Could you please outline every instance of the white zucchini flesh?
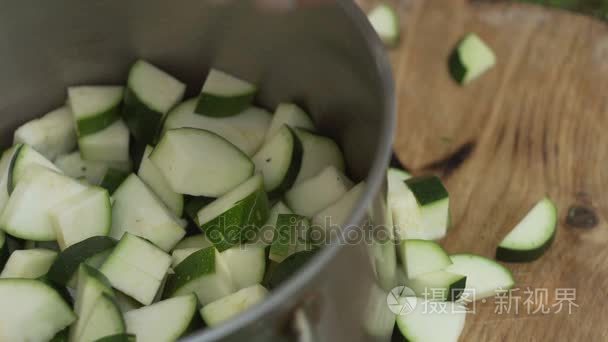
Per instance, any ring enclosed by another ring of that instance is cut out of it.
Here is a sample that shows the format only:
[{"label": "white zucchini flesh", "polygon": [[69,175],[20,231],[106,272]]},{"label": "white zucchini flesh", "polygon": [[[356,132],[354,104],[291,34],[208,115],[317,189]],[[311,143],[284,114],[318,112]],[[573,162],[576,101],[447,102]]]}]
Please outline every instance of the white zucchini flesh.
[{"label": "white zucchini flesh", "polygon": [[53,263],[57,256],[57,252],[46,249],[28,249],[14,251],[9,257],[0,275],[0,278],[16,278],[35,279],[46,274]]},{"label": "white zucchini flesh", "polygon": [[374,8],[368,15],[368,19],[376,32],[381,39],[383,43],[389,46],[394,46],[398,43],[400,36],[400,28],[399,17],[396,11],[392,7],[387,4],[383,3]]},{"label": "white zucchini flesh", "polygon": [[205,248],[193,247],[189,247],[187,248],[175,249],[173,250],[171,255],[172,259],[172,265],[170,265],[174,268],[178,265],[189,256],[194,253]]},{"label": "white zucchini flesh", "polygon": [[185,235],[185,231],[182,227],[180,222],[173,214],[136,175],[130,174],[113,194],[114,203],[112,209],[112,227],[110,236],[119,239],[127,232],[147,239],[161,248],[166,251],[170,251]]},{"label": "white zucchini flesh", "polygon": [[150,187],[150,188],[177,217],[181,217],[184,205],[184,199],[182,194],[175,192],[167,181],[164,176],[152,162],[149,157],[153,149],[150,145],[146,146],[138,172],[138,175],[144,183]]},{"label": "white zucchini flesh", "polygon": [[496,255],[496,259],[508,262],[518,262],[531,261],[540,257],[550,246],[555,236],[558,218],[556,205],[550,199],[545,197],[534,206],[526,215],[500,243],[497,249]]},{"label": "white zucchini flesh", "polygon": [[297,136],[288,126],[285,125],[280,128],[272,139],[266,142],[256,154],[252,158],[257,172],[261,172],[264,177],[265,192],[281,194],[292,186],[297,176],[301,166],[302,158],[302,145]]},{"label": "white zucchini flesh", "polygon": [[174,268],[175,274],[168,280],[167,289],[168,295],[172,297],[180,296],[192,293],[196,294],[199,302],[203,305],[228,295],[234,292],[234,286],[232,282],[230,270],[218,251],[213,247],[208,247],[191,255]]},{"label": "white zucchini flesh", "polygon": [[58,156],[54,164],[67,176],[78,179],[86,179],[87,182],[92,185],[100,185],[109,168],[110,169],[119,170],[125,172],[130,172],[132,169],[132,163],[130,160],[126,162],[109,162],[84,160],[78,150],[70,153]]},{"label": "white zucchini flesh", "polygon": [[139,60],[134,63],[129,72],[128,82],[122,113],[126,123],[135,139],[140,145],[154,143],[166,113],[182,99],[186,88],[184,84],[161,69],[143,60]]},{"label": "white zucchini flesh", "polygon": [[449,195],[439,179],[435,176],[423,176],[419,177],[406,178],[403,182],[407,189],[394,186],[395,191],[390,194],[389,203],[393,213],[393,220],[395,225],[396,235],[401,239],[413,239],[436,240],[444,237],[447,231],[449,223]]},{"label": "white zucchini flesh", "polygon": [[69,341],[78,341],[89,321],[90,316],[94,309],[99,299],[104,295],[113,295],[113,291],[107,279],[97,270],[85,263],[80,265],[77,276],[77,288],[74,306],[74,310],[77,316],[76,322],[70,327],[69,336]]},{"label": "white zucchini flesh", "polygon": [[124,260],[129,264],[133,266],[156,279],[162,280],[166,274],[170,264],[170,256],[160,248],[138,236],[126,233],[115,248],[110,258],[116,258]]},{"label": "white zucchini flesh", "polygon": [[197,303],[196,295],[190,294],[164,300],[151,305],[127,312],[124,314],[128,332],[135,335],[138,341],[155,342],[175,341],[185,334],[196,313]]},{"label": "white zucchini flesh", "polygon": [[[108,249],[98,253],[85,260],[83,263],[97,270],[98,270],[105,261],[108,258],[112,251],[112,249]],[[79,280],[78,276],[78,272],[75,272],[70,280],[67,282],[66,287],[69,289],[77,289]],[[105,281],[107,282],[107,278]]]},{"label": "white zucchini flesh", "polygon": [[417,296],[422,297],[428,300],[441,301],[454,301],[458,300],[464,291],[466,284],[466,276],[450,272],[439,270],[420,274],[415,277],[408,280],[407,285]]},{"label": "white zucchini flesh", "polygon": [[190,128],[181,128],[167,131],[149,158],[156,166],[164,176],[174,191],[178,193],[196,196],[217,197],[224,194],[250,177],[254,171],[254,165],[248,157],[231,143],[218,135],[209,131]]},{"label": "white zucchini flesh", "polygon": [[68,101],[71,108],[79,138],[104,130],[119,118],[119,108],[122,101],[124,89],[122,86],[77,86],[68,88]]},{"label": "white zucchini flesh", "polygon": [[79,149],[83,159],[88,160],[116,162],[127,162],[130,160],[129,153],[129,131],[123,120],[119,119],[104,129],[89,135],[79,137],[78,142]]},{"label": "white zucchini flesh", "polygon": [[296,213],[304,216],[311,217],[321,210],[327,207],[342,197],[353,185],[351,181],[340,171],[333,166],[328,166],[316,175],[293,186],[285,195],[285,200],[288,206]]},{"label": "white zucchini flesh", "polygon": [[0,308],[0,323],[3,328],[0,331],[0,341],[17,341],[40,342],[49,341],[57,333],[72,323],[76,318],[71,309],[54,289],[40,281],[27,279],[0,279],[0,300],[3,304]]},{"label": "white zucchini flesh", "polygon": [[125,322],[121,311],[113,296],[103,293],[95,303],[88,316],[88,319],[80,335],[77,340],[80,342],[94,342],[101,338],[117,334],[124,333],[126,330]]},{"label": "white zucchini flesh", "polygon": [[302,128],[312,132],[315,132],[315,126],[310,116],[298,106],[292,103],[280,103],[276,109],[269,127],[266,133],[266,142],[272,139],[283,125],[286,125],[293,128]]},{"label": "white zucchini flesh", "polygon": [[157,293],[162,283],[171,263],[171,257],[159,248],[148,242],[136,236],[126,233],[105,262],[99,270],[108,278],[113,287],[130,296],[145,305],[151,304]]},{"label": "white zucchini flesh", "polygon": [[207,238],[205,234],[196,234],[198,235],[193,235],[185,238],[180,241],[174,248],[174,250],[181,249],[194,248],[203,249],[209,247],[213,245],[211,241]]},{"label": "white zucchini flesh", "polygon": [[130,73],[128,85],[130,89],[136,93],[139,99],[152,109],[161,113],[166,113],[177,103],[181,100],[185,91],[185,85],[157,67],[143,60],[138,60],[133,66]]},{"label": "white zucchini flesh", "polygon": [[449,62],[449,68],[452,75],[456,81],[462,84],[466,84],[477,78],[496,64],[496,57],[493,51],[474,33],[469,33],[464,37],[450,57]]},{"label": "white zucchini flesh", "polygon": [[226,250],[220,253],[220,257],[225,263],[229,269],[233,285],[235,290],[239,290],[262,282],[266,267],[266,255],[264,246],[251,244],[244,244]]},{"label": "white zucchini flesh", "polygon": [[28,170],[33,165],[39,165],[60,173],[62,172],[50,161],[31,147],[27,145],[16,145],[10,165],[8,177],[8,190],[10,195]]},{"label": "white zucchini flesh", "polygon": [[421,221],[421,214],[416,199],[411,191],[407,187],[402,181],[400,184],[392,187],[392,193],[389,182],[388,204],[391,209],[395,232],[395,234],[400,240],[413,239],[438,239],[442,237],[441,232],[437,232],[427,233],[422,226]]},{"label": "white zucchini flesh", "polygon": [[303,156],[300,170],[297,177],[295,184],[314,176],[328,166],[333,166],[339,171],[344,172],[345,168],[344,158],[340,149],[336,143],[331,139],[302,129],[294,129],[302,144],[303,150]]},{"label": "white zucchini flesh", "polygon": [[257,90],[256,87],[252,84],[227,73],[216,69],[211,69],[208,74],[198,98],[196,109],[197,114],[216,117],[224,117],[234,115],[238,113],[251,104]]},{"label": "white zucchini flesh", "polygon": [[445,342],[457,342],[465,324],[466,316],[466,309],[457,303],[451,302],[426,302],[422,299],[418,299],[415,308],[412,312],[397,315],[397,326],[403,335],[408,341],[423,342],[434,342],[438,341]]},{"label": "white zucchini flesh", "polygon": [[50,209],[59,203],[72,196],[85,190],[86,186],[72,179],[40,166],[31,166],[23,177],[13,192],[0,219],[0,226],[11,235],[24,239],[36,241],[49,241],[56,240],[56,235],[49,214]]},{"label": "white zucchini flesh", "polygon": [[177,128],[190,127],[208,130],[219,135],[233,144],[249,156],[253,156],[259,149],[263,143],[265,138],[265,134],[270,124],[273,117],[266,110],[256,107],[250,107],[235,115],[227,117],[210,117],[194,113],[196,103],[196,99],[190,99],[180,104],[168,114],[163,127],[163,132]]},{"label": "white zucchini flesh", "polygon": [[114,294],[116,294],[116,302],[123,314],[129,311],[141,308],[142,306],[141,304],[132,298],[118,291]]},{"label": "white zucchini flesh", "polygon": [[245,311],[265,299],[269,292],[262,286],[258,284],[256,284],[240,290],[232,294],[205,305],[200,311],[202,318],[208,326],[213,327],[218,325],[228,320]]},{"label": "white zucchini flesh", "polygon": [[405,208],[413,207],[412,196],[404,181],[412,177],[407,171],[395,168],[389,168],[387,172],[387,205],[389,212],[390,219],[393,223],[393,228],[392,233],[402,239],[406,239],[405,230],[400,228],[405,225],[403,224],[399,225],[395,224],[396,220],[402,220],[405,218],[400,216],[400,211]]},{"label": "white zucchini flesh", "polygon": [[42,118],[37,118],[27,122],[15,130],[13,140],[14,144],[26,144],[32,147],[48,159],[53,160],[58,156],[73,150],[76,146],[76,133],[71,110],[67,105],[45,114]]},{"label": "white zucchini flesh", "polygon": [[402,192],[407,190],[407,186],[405,185],[404,181],[412,177],[408,172],[403,170],[395,168],[389,168],[387,172],[388,193],[389,199],[391,196],[391,194],[398,194]]},{"label": "white zucchini flesh", "polygon": [[475,296],[467,298],[470,300],[477,300],[490,297],[494,297],[498,291],[506,291],[512,288],[515,283],[512,273],[505,267],[493,260],[484,257],[471,254],[457,254],[450,256],[452,264],[444,269],[445,271],[460,274],[467,276],[466,292],[462,296]]},{"label": "white zucchini flesh", "polygon": [[438,177],[434,176],[428,177],[416,177],[410,178],[404,181],[415,196],[420,208],[423,226],[430,231],[435,231],[443,237],[446,233],[449,225],[449,194]]},{"label": "white zucchini flesh", "polygon": [[49,214],[56,236],[59,247],[62,250],[74,244],[93,236],[107,236],[110,232],[112,221],[112,208],[109,193],[105,189],[97,187],[91,187],[70,197],[59,203],[49,210]]},{"label": "white zucchini flesh", "polygon": [[201,209],[197,215],[199,225],[201,226],[234,207],[236,203],[246,198],[253,193],[263,187],[263,178],[260,174],[256,174],[227,193]]},{"label": "white zucchini flesh", "polygon": [[332,228],[343,228],[354,209],[356,204],[362,196],[366,186],[366,182],[360,182],[352,188],[337,201],[333,203],[333,204],[317,213],[312,219],[313,226],[322,228],[326,232]]},{"label": "white zucchini flesh", "polygon": [[425,273],[437,271],[444,269],[452,264],[450,257],[440,245],[433,241],[423,240],[402,240],[399,246],[399,251],[404,268],[409,279]]},{"label": "white zucchini flesh", "polygon": [[255,86],[247,82],[225,72],[215,69],[211,69],[208,74],[202,90],[202,93],[212,94],[218,96],[224,96],[226,97],[237,96],[255,91]]}]

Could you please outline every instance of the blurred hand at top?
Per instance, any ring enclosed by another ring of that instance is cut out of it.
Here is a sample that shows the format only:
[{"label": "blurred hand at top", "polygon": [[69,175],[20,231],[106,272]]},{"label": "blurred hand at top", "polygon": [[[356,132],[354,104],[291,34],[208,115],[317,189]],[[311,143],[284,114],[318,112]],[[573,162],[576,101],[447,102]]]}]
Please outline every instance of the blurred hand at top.
[{"label": "blurred hand at top", "polygon": [[255,4],[261,9],[265,10],[278,11],[286,11],[298,8],[312,7],[334,2],[336,0],[255,0]]}]

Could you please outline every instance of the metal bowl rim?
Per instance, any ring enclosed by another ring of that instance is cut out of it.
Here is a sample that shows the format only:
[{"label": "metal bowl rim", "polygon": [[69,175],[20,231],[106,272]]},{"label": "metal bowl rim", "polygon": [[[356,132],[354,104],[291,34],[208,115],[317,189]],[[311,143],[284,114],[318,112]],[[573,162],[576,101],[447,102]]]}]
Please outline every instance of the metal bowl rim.
[{"label": "metal bowl rim", "polygon": [[[354,23],[370,49],[375,62],[374,66],[382,82],[382,93],[386,95],[383,100],[383,105],[386,110],[382,115],[381,131],[378,148],[366,181],[366,188],[364,194],[355,206],[354,213],[347,222],[347,226],[352,226],[362,221],[364,214],[371,205],[375,197],[380,191],[385,179],[386,169],[391,157],[396,117],[395,88],[390,64],[383,45],[364,14],[352,0],[337,0],[336,2]],[[269,296],[263,302],[244,313],[227,322],[212,329],[204,329],[187,337],[184,341],[216,341],[226,337],[235,331],[250,324],[263,317],[275,308],[299,293],[306,285],[310,283],[320,270],[324,268],[344,246],[338,244],[325,247],[295,275],[280,287],[271,291]]]}]

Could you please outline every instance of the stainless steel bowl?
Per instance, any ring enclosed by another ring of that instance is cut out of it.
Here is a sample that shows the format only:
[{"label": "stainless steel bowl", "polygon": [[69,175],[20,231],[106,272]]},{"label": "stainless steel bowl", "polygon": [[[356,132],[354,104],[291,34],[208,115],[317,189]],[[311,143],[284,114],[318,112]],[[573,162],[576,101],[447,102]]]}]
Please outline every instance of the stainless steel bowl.
[{"label": "stainless steel bowl", "polygon": [[[351,176],[357,180],[367,179],[367,188],[351,216],[349,224],[361,223],[368,215],[377,224],[383,224],[385,213],[385,170],[389,159],[395,115],[393,83],[389,65],[380,43],[362,12],[350,1],[335,1],[284,11],[273,10],[261,4],[269,1],[187,0],[172,1],[150,0],[102,0],[92,1],[70,0],[38,1],[25,0],[0,3],[0,112],[3,144],[10,145],[13,130],[21,123],[61,105],[66,99],[66,86],[86,83],[101,84],[124,83],[130,64],[138,57],[150,60],[188,84],[188,95],[196,94],[209,67],[215,66],[254,82],[260,86],[259,104],[272,109],[279,101],[292,100],[301,104],[312,113],[321,131],[337,139],[344,151]],[[268,300],[219,328],[194,332],[187,341],[267,341],[288,340],[351,341],[388,338],[382,333],[368,331],[369,307],[382,298],[369,299],[373,288],[389,289],[394,282],[394,248],[366,242],[329,245],[285,285],[274,291]]]}]

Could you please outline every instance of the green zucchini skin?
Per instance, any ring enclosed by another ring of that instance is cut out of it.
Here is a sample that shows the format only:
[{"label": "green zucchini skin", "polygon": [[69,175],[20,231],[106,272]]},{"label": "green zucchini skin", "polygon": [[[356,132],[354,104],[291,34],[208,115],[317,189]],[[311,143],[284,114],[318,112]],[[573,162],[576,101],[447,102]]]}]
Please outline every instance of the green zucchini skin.
[{"label": "green zucchini skin", "polygon": [[21,145],[18,145],[15,151],[11,160],[8,173],[7,189],[9,196],[13,191],[15,187],[13,175],[12,169],[13,170],[17,163],[20,155],[21,150],[23,149],[25,145],[23,144],[19,144]]},{"label": "green zucchini skin", "polygon": [[107,190],[110,195],[114,193],[116,189],[120,186],[125,179],[129,176],[130,172],[127,172],[120,170],[109,168],[101,181],[100,186],[101,187]]},{"label": "green zucchini skin", "polygon": [[215,248],[212,246],[200,250],[190,255],[174,268],[175,274],[168,276],[164,291],[164,298],[168,298],[179,289],[191,281],[205,275],[214,273],[215,271],[216,257]]},{"label": "green zucchini skin", "polygon": [[124,99],[124,103],[122,112],[122,116],[129,130],[134,137],[138,144],[145,146],[148,144],[155,145],[163,120],[163,114],[147,106],[144,102],[140,100],[136,93],[129,87],[126,88]]},{"label": "green zucchini skin", "polygon": [[303,146],[301,140],[292,128],[288,126],[286,126],[292,136],[294,144],[292,154],[292,160],[285,176],[281,184],[273,190],[267,194],[270,199],[278,198],[281,196],[288,190],[292,187],[296,180],[302,163],[303,155]]},{"label": "green zucchini skin", "polygon": [[471,32],[461,39],[454,48],[448,59],[448,68],[451,75],[454,80],[462,86],[476,79],[489,70],[496,64],[496,58],[495,54],[487,44],[476,34]]},{"label": "green zucchini skin", "polygon": [[224,97],[205,93],[200,93],[196,106],[195,113],[202,115],[213,117],[223,117],[232,116],[237,114],[249,107],[255,96],[255,92],[250,93],[237,96]]},{"label": "green zucchini skin", "polygon": [[69,327],[63,330],[59,331],[49,342],[68,342],[68,338],[69,334],[68,335],[69,329]]},{"label": "green zucchini skin", "polygon": [[6,235],[6,239],[5,244],[7,249],[8,255],[12,254],[15,250],[26,249],[25,246],[26,241],[22,239],[11,236],[7,234]]},{"label": "green zucchini skin", "polygon": [[[275,232],[269,253],[271,260],[276,261],[280,263],[290,255],[295,253],[300,248],[308,248],[308,231],[310,224],[306,217],[296,214],[279,214],[276,221]],[[304,240],[300,240],[301,236]]]},{"label": "green zucchini skin", "polygon": [[11,251],[9,251],[9,242],[8,240],[9,238],[6,233],[2,232],[0,234],[0,239],[2,240],[0,248],[0,269],[3,269],[10,255]]},{"label": "green zucchini skin", "polygon": [[527,250],[519,250],[498,246],[496,250],[496,259],[505,262],[511,262],[515,263],[524,262],[530,262],[536,260],[542,256],[549,248],[552,244],[555,238],[556,230],[555,230],[550,238],[542,245],[536,248]]},{"label": "green zucchini skin", "polygon": [[95,342],[136,342],[136,336],[132,334],[124,333],[120,333],[122,334],[117,334],[104,337],[96,340]]},{"label": "green zucchini skin", "polygon": [[[547,197],[545,197],[538,202],[501,242],[497,247],[496,252],[496,259],[506,262],[529,262],[540,258],[552,244],[555,238],[557,229],[558,217],[557,207],[553,201]],[[531,236],[522,236],[520,232],[523,230]],[[515,234],[516,239],[510,234]],[[542,235],[537,236],[540,232]],[[537,228],[538,232],[534,231]]]},{"label": "green zucchini skin", "polygon": [[457,301],[460,297],[464,291],[466,287],[466,281],[467,277],[463,276],[460,280],[454,283],[449,287],[447,296],[446,301]]},{"label": "green zucchini skin", "polygon": [[116,240],[106,236],[95,236],[84,240],[69,247],[59,254],[49,270],[47,274],[47,278],[58,285],[66,286],[72,277],[77,271],[80,264],[89,258],[99,253],[114,247],[117,243]]},{"label": "green zucchini skin", "polygon": [[184,211],[187,217],[188,217],[198,226],[198,222],[197,215],[198,211],[204,207],[208,204],[216,200],[216,198],[200,196],[189,196],[185,200],[186,202],[184,207]]},{"label": "green zucchini skin", "polygon": [[269,215],[269,209],[268,198],[262,187],[235,204],[236,205],[200,227],[219,252],[222,252],[237,245],[246,240],[248,236],[253,236],[253,232],[257,232],[261,226],[265,223]]},{"label": "green zucchini skin", "polygon": [[[415,292],[417,296],[422,297],[426,300],[437,301],[455,301],[459,299],[466,287],[467,276],[444,271],[440,270],[441,271],[430,272],[421,274],[407,281],[406,285]],[[438,275],[442,277],[438,283],[436,278],[432,279]],[[433,292],[434,289],[441,290],[437,292]]]},{"label": "green zucchini skin", "polygon": [[70,294],[65,285],[58,284],[54,281],[50,280],[47,272],[47,274],[42,276],[37,279],[38,280],[44,283],[54,289],[62,298],[65,302],[71,305],[73,305],[74,301],[74,299]]},{"label": "green zucchini skin", "polygon": [[443,199],[449,196],[447,191],[438,177],[434,175],[427,176],[423,176],[410,178],[404,181],[414,194],[420,206],[423,206]]},{"label": "green zucchini skin", "polygon": [[448,62],[448,68],[451,75],[458,83],[462,84],[466,75],[467,70],[465,66],[461,62],[460,54],[457,47],[456,47],[449,57]]},{"label": "green zucchini skin", "polygon": [[116,105],[101,113],[92,117],[81,119],[77,121],[77,131],[79,136],[84,136],[96,133],[111,125],[120,118],[120,111],[121,105],[119,101]]},{"label": "green zucchini skin", "polygon": [[312,250],[308,251],[303,251],[295,253],[286,258],[284,261],[276,265],[270,272],[271,272],[267,279],[267,286],[271,289],[277,288],[281,284],[287,280],[297,272],[305,264],[316,254],[316,250]]}]

